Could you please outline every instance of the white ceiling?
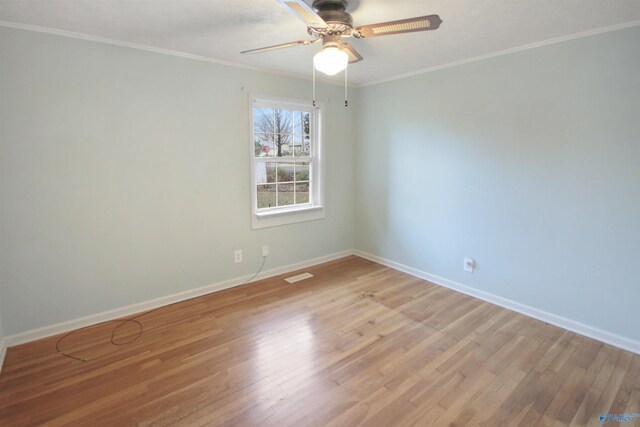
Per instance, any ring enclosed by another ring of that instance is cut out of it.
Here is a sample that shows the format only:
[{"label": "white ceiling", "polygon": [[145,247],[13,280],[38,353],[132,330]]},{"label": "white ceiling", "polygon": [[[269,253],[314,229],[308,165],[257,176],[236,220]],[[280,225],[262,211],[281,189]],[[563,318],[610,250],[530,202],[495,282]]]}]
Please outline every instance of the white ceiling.
[{"label": "white ceiling", "polygon": [[[252,55],[239,55],[242,50],[307,38],[306,27],[275,0],[0,0],[0,20],[73,32],[186,53],[271,70],[310,76],[312,56],[321,47],[317,44]],[[640,0],[351,0],[348,11],[352,13],[355,25],[361,25],[437,13],[444,21],[439,30],[435,31],[357,40],[351,42],[366,59],[348,68],[351,83],[364,84],[551,39],[640,20]]]}]

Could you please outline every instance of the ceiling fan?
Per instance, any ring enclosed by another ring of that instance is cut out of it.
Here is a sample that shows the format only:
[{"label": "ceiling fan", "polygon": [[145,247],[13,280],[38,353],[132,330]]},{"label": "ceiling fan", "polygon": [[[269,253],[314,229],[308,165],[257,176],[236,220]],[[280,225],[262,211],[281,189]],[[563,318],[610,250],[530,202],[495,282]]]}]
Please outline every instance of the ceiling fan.
[{"label": "ceiling fan", "polygon": [[304,0],[276,0],[287,8],[307,25],[309,34],[313,39],[295,41],[241,52],[243,54],[258,53],[301,45],[309,45],[322,40],[323,46],[321,51],[314,56],[314,68],[328,75],[334,75],[341,71],[346,69],[348,63],[354,63],[364,59],[349,43],[342,40],[343,37],[367,38],[380,36],[438,29],[442,21],[438,15],[431,15],[354,27],[352,17],[346,10],[349,0],[314,0],[311,8]]}]

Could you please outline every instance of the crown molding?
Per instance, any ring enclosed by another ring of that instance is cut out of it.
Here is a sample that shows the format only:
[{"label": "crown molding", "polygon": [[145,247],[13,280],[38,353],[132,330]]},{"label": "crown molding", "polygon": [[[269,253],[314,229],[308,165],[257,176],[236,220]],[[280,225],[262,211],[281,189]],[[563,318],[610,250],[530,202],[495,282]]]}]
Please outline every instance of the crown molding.
[{"label": "crown molding", "polygon": [[532,49],[599,34],[617,31],[634,27],[640,26],[640,20],[608,26],[569,35],[553,38],[516,47],[457,61],[402,74],[356,85],[354,87],[363,87],[370,86],[415,76],[431,72],[475,62]]},{"label": "crown molding", "polygon": [[[199,55],[128,42],[97,36],[28,24],[19,23],[0,20],[0,27],[4,27],[42,33],[76,39],[123,47],[155,53],[173,56],[198,61],[205,62],[248,70],[304,80],[311,81],[312,77],[307,75],[253,66],[236,62],[207,57]],[[316,82],[342,87],[345,83],[316,77]]]},{"label": "crown molding", "polygon": [[[306,75],[252,66],[245,64],[160,48],[96,36],[28,24],[0,20],[0,27],[4,27],[37,32],[95,42],[140,50],[221,65],[233,67],[259,72],[311,81],[311,77]],[[640,26],[640,19],[626,23],[618,24],[558,37],[498,51],[465,59],[384,78],[368,82],[347,84],[351,88],[361,88],[393,81],[480,61],[576,39]],[[337,86],[344,86],[341,82],[316,77],[317,82]]]}]

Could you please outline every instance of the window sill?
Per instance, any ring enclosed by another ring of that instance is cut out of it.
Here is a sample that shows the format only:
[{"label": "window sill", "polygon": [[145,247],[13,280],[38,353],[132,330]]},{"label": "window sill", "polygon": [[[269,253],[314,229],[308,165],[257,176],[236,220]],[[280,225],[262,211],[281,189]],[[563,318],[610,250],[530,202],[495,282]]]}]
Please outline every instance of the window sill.
[{"label": "window sill", "polygon": [[325,218],[325,208],[321,205],[315,205],[289,209],[277,210],[262,212],[257,212],[252,215],[252,229],[257,229],[277,226],[315,220]]}]

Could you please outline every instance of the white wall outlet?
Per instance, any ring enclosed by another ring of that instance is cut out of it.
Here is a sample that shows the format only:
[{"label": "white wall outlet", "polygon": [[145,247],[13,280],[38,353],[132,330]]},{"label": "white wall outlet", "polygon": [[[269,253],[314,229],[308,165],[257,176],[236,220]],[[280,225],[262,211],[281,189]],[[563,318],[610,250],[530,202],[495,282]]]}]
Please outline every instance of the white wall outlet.
[{"label": "white wall outlet", "polygon": [[464,271],[472,273],[474,272],[476,265],[476,263],[474,259],[472,258],[465,258],[464,261]]},{"label": "white wall outlet", "polygon": [[269,250],[269,246],[267,245],[263,245],[262,248],[262,257],[268,257],[270,254]]},{"label": "white wall outlet", "polygon": [[243,251],[240,249],[234,251],[234,259],[235,263],[239,263],[243,262]]}]

